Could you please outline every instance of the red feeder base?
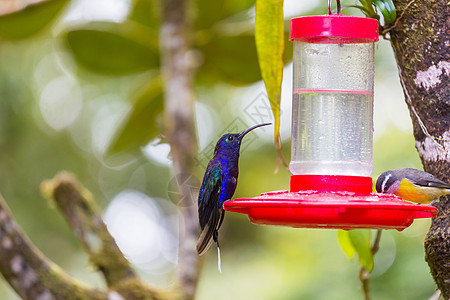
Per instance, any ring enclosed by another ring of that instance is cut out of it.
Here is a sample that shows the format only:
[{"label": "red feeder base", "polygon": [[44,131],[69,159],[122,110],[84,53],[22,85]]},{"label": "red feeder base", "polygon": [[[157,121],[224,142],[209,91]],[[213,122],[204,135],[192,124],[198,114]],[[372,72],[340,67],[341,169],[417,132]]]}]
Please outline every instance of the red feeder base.
[{"label": "red feeder base", "polygon": [[[301,228],[338,228],[348,230],[357,228],[394,229],[401,231],[411,225],[415,218],[427,218],[436,216],[437,211],[436,207],[410,203],[394,195],[371,193],[372,181],[370,177],[345,176],[295,175],[291,179],[291,192],[285,191],[278,191],[263,193],[259,197],[234,199],[236,200],[224,202],[224,210],[247,214],[251,222],[262,225],[280,225]],[[319,187],[321,190],[311,190],[313,186]],[[300,190],[305,186],[309,190]]]}]

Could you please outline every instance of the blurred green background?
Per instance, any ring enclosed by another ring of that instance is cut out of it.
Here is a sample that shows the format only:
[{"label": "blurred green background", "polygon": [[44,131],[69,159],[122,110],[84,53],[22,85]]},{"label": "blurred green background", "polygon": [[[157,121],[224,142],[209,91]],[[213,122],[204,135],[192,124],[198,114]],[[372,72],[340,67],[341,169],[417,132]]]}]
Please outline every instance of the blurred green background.
[{"label": "blurred green background", "polygon": [[[53,0],[51,5],[7,15],[30,1],[2,1],[0,21],[0,189],[18,222],[31,239],[44,253],[72,275],[98,287],[103,287],[102,279],[89,264],[86,256],[63,219],[40,194],[39,183],[62,170],[72,171],[96,197],[105,214],[105,221],[123,251],[149,283],[163,287],[171,286],[176,265],[180,215],[177,210],[174,183],[168,145],[159,143],[162,104],[158,74],[158,7],[150,0]],[[215,250],[208,251],[199,282],[198,299],[363,299],[358,277],[359,264],[356,258],[349,260],[340,248],[336,230],[298,229],[252,225],[245,215],[228,213],[221,231],[222,273],[217,272],[217,258]],[[194,26],[192,59],[199,66],[195,84],[197,134],[199,143],[198,170],[194,176],[199,183],[216,141],[224,131],[241,130],[256,123],[273,120],[258,69],[252,31],[254,12],[253,1],[217,1],[195,0],[190,10]],[[374,178],[387,169],[403,167],[421,168],[412,135],[411,122],[404,101],[391,48],[387,41],[381,40],[376,47],[374,162]],[[402,232],[384,230],[371,281],[373,299],[426,299],[434,293],[435,286],[424,258],[423,241],[431,220],[416,220],[412,226]],[[266,191],[288,189],[290,173],[283,169],[274,175],[276,151],[272,143],[272,132],[262,129],[245,139],[241,155],[239,182],[235,197],[252,197]],[[281,127],[285,158],[289,160],[292,75],[291,54],[292,46],[287,44],[286,64],[283,81]],[[326,13],[326,1],[286,1],[285,6],[286,21],[292,16]],[[19,299],[4,281],[0,281],[0,299]],[[362,15],[355,9],[344,13]]]}]

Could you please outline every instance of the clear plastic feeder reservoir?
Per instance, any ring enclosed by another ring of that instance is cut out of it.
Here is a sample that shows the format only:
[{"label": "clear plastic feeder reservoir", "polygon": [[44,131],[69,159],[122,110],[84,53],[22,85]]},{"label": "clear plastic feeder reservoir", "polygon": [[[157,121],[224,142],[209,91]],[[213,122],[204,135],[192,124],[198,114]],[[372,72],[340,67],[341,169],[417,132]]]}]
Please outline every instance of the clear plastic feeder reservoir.
[{"label": "clear plastic feeder reservoir", "polygon": [[373,169],[372,152],[373,120],[374,53],[374,42],[378,41],[378,22],[374,19],[338,15],[310,16],[291,19],[290,39],[294,44],[294,67],[292,131],[290,171],[296,176],[305,174],[371,176]]}]

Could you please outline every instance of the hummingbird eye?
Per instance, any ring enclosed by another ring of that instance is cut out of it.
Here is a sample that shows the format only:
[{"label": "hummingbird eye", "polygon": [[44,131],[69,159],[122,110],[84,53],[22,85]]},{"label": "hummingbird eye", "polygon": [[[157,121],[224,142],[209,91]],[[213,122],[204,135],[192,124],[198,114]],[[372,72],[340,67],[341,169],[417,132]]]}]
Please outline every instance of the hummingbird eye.
[{"label": "hummingbird eye", "polygon": [[234,140],[234,136],[231,135],[227,137],[226,140],[227,141],[233,141]]}]

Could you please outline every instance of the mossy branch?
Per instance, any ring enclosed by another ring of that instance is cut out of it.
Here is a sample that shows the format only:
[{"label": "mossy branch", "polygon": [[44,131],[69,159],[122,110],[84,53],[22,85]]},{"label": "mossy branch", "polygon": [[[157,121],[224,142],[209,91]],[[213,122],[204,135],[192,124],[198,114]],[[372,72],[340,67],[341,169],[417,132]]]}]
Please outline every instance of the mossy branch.
[{"label": "mossy branch", "polygon": [[41,184],[41,188],[44,195],[52,201],[65,218],[77,237],[81,242],[90,259],[90,262],[102,272],[109,287],[119,281],[130,278],[136,278],[136,273],[125,258],[109,232],[95,203],[91,194],[85,189],[81,185],[72,174],[62,172],[53,179],[45,181]]},{"label": "mossy branch", "polygon": [[118,247],[103,221],[100,213],[90,192],[82,186],[72,174],[65,172],[61,172],[52,179],[43,182],[41,188],[44,195],[52,201],[65,218],[82,244],[90,259],[91,263],[101,271],[111,292],[109,293],[115,293],[123,299],[170,299],[174,298],[173,294],[150,287],[141,281],[134,270]]},{"label": "mossy branch", "polygon": [[107,293],[86,286],[71,277],[41,253],[31,242],[26,236],[13,218],[4,200],[0,195],[0,272],[21,298],[26,299],[93,299],[107,299]]}]

